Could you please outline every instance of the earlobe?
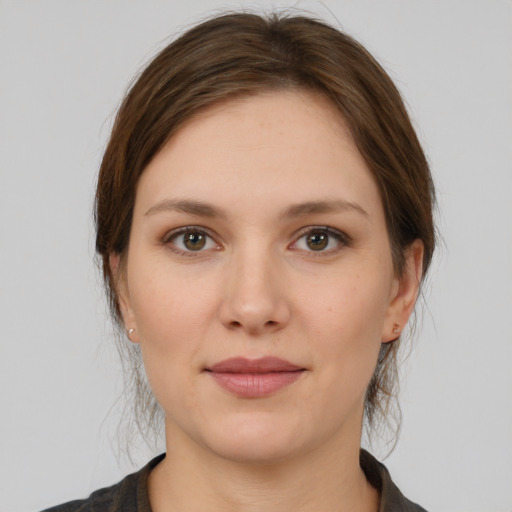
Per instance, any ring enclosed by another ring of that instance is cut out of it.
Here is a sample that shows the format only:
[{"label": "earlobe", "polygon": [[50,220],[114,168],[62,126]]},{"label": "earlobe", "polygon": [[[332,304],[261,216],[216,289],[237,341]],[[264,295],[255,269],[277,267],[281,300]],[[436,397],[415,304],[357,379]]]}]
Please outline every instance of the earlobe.
[{"label": "earlobe", "polygon": [[424,246],[422,241],[417,238],[407,249],[405,255],[405,265],[403,273],[397,280],[394,287],[393,294],[387,313],[382,336],[382,343],[394,341],[399,337],[413,310],[419,293],[423,270],[423,262]]},{"label": "earlobe", "polygon": [[109,257],[109,264],[114,283],[115,288],[120,311],[123,319],[127,336],[132,342],[137,343],[140,341],[137,331],[135,319],[130,303],[126,280],[122,266],[121,257],[118,253],[111,253]]},{"label": "earlobe", "polygon": [[126,333],[129,340],[133,342],[134,343],[139,343],[140,340],[137,333],[136,328],[132,328],[134,327],[127,329]]}]

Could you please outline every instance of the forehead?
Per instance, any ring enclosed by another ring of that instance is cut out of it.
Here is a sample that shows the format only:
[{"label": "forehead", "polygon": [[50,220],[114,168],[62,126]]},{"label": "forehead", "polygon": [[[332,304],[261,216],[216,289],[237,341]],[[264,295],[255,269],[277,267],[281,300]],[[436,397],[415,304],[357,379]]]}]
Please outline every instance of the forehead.
[{"label": "forehead", "polygon": [[148,165],[141,177],[137,191],[138,201],[154,202],[171,197],[202,199],[212,202],[212,198],[226,206],[248,203],[271,206],[273,202],[294,203],[338,196],[347,201],[364,201],[370,210],[381,208],[378,192],[373,178],[356,146],[341,114],[320,94],[295,90],[264,93],[215,105],[201,112],[185,123]]}]

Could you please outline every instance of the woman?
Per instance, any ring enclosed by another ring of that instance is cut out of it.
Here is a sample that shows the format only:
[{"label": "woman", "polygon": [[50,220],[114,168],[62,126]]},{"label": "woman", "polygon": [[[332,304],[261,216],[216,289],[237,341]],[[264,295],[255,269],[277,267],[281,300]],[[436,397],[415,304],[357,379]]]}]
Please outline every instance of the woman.
[{"label": "woman", "polygon": [[434,251],[433,188],[428,166],[397,90],[383,70],[359,44],[341,32],[309,18],[229,14],[212,19],[190,30],[158,55],[136,81],[121,106],[101,166],[96,199],[97,245],[114,316],[140,350],[151,389],[165,416],[166,453],[115,486],[51,510],[59,511],[278,510],[423,510],[402,496],[381,464],[360,448],[363,415],[370,427],[386,412],[393,392],[400,336],[411,314]]}]

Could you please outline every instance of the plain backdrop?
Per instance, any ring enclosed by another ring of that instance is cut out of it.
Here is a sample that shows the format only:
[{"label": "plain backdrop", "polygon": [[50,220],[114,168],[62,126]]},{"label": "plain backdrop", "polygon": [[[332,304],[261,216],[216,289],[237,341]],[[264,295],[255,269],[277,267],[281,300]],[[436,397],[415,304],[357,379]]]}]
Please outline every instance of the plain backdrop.
[{"label": "plain backdrop", "polygon": [[268,2],[80,0],[0,0],[0,512],[32,512],[73,498],[86,497],[93,489],[114,483],[155,454],[139,446],[133,466],[125,456],[117,460],[114,450],[119,411],[115,404],[122,388],[122,378],[94,258],[92,211],[95,177],[115,111],[133,75],[168,41],[199,20],[224,8],[277,9],[294,5],[341,27],[365,44],[389,72],[404,95],[430,161],[439,192],[438,221],[442,242],[425,295],[426,305],[414,349],[405,366],[402,402],[404,418],[400,443],[385,463],[404,493],[431,511],[504,512],[512,511],[512,231],[512,2],[503,0],[391,0]]}]

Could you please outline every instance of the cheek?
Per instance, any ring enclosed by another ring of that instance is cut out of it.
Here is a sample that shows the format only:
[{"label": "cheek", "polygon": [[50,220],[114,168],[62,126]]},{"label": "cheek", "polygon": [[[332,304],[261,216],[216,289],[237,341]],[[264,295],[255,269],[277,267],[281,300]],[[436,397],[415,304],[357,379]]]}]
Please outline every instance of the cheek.
[{"label": "cheek", "polygon": [[386,280],[366,274],[359,274],[355,271],[341,276],[333,275],[327,280],[322,281],[322,286],[316,287],[312,286],[302,287],[299,282],[294,294],[297,299],[296,304],[299,311],[298,316],[307,319],[308,324],[320,332],[326,330],[337,334],[343,338],[347,337],[361,340],[377,338],[380,344],[380,335],[389,301],[389,285]]},{"label": "cheek", "polygon": [[146,258],[142,265],[134,256],[132,263],[133,272],[129,276],[131,304],[140,339],[140,345],[147,375],[155,394],[160,401],[163,389],[176,389],[180,382],[187,379],[199,371],[204,363],[204,342],[208,339],[216,314],[217,295],[216,276],[211,273],[207,279],[204,275],[199,279],[191,275],[185,267],[177,269],[164,258]]},{"label": "cheek", "polygon": [[382,282],[376,286],[379,281],[368,277],[360,278],[355,272],[350,279],[334,279],[322,293],[302,295],[302,311],[298,316],[304,319],[303,331],[311,334],[312,355],[316,364],[326,369],[325,380],[335,386],[342,381],[345,388],[354,386],[362,391],[370,380],[374,370],[381,344],[381,335],[385,317],[388,296],[386,283]]},{"label": "cheek", "polygon": [[[190,381],[194,368],[199,368],[200,354],[200,332],[203,327],[204,316],[201,310],[201,303],[190,293],[183,289],[183,283],[154,275],[149,277],[141,275],[132,280],[132,304],[137,326],[140,336],[140,347],[147,377],[154,395],[167,414],[177,409],[184,403],[189,407],[194,407],[194,398],[190,391]],[[181,390],[175,394],[173,390]]]},{"label": "cheek", "polygon": [[132,267],[134,270],[129,276],[131,304],[140,335],[144,339],[150,340],[156,344],[165,343],[174,340],[182,339],[201,329],[208,317],[213,301],[211,283],[204,279],[198,281],[186,273],[186,269],[177,268],[167,261],[165,255],[156,257],[146,257],[144,262],[134,258]]}]

